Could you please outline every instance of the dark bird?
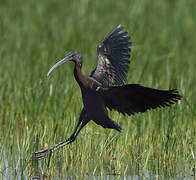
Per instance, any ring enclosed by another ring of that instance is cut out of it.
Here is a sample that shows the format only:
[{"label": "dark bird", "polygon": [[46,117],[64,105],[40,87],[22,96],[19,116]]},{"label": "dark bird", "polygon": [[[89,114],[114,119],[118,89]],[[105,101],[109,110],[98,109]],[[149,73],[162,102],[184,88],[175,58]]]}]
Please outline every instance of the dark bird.
[{"label": "dark bird", "polygon": [[47,157],[48,153],[52,153],[55,150],[73,142],[76,138],[83,127],[91,120],[104,128],[114,129],[120,132],[121,128],[118,124],[108,117],[107,107],[110,111],[113,109],[123,114],[132,115],[136,113],[148,111],[148,109],[152,109],[169,106],[182,98],[175,89],[171,90],[160,90],[142,86],[138,84],[125,84],[126,80],[126,75],[129,69],[131,47],[131,39],[126,31],[123,31],[124,27],[119,24],[112,32],[108,34],[101,44],[99,44],[97,49],[98,55],[97,65],[96,67],[89,76],[82,74],[81,70],[82,66],[82,55],[77,50],[70,53],[63,59],[56,63],[48,72],[47,78],[53,70],[64,63],[70,61],[75,62],[74,75],[76,80],[80,87],[84,106],[80,114],[79,120],[72,135],[66,140],[57,144],[53,147],[42,151],[34,152],[33,155],[34,158],[42,158]]}]

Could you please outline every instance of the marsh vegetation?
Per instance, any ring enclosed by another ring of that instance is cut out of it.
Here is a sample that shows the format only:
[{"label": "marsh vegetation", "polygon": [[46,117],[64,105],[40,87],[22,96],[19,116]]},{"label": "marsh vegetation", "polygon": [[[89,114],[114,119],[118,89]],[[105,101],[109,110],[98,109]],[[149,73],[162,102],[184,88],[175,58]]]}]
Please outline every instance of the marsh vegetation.
[{"label": "marsh vegetation", "polygon": [[[44,176],[51,178],[73,177],[100,178],[108,177],[117,178],[127,177],[180,178],[193,178],[195,174],[196,132],[196,98],[194,94],[196,87],[196,62],[195,58],[196,40],[195,32],[196,26],[196,12],[194,8],[196,4],[194,0],[162,1],[147,1],[143,0],[135,1],[90,1],[86,0],[78,1],[58,1],[46,0],[37,2],[30,0],[5,1],[1,0],[0,5],[0,129],[0,178],[26,179],[36,176]],[[123,116],[116,112],[110,112],[109,116],[117,122],[123,128],[121,133],[114,130],[104,129],[91,122],[83,129],[75,142],[54,154],[51,158],[40,161],[32,161],[31,156],[33,152],[52,145],[67,138],[72,132],[77,122],[82,106],[82,101],[79,88],[73,77],[73,63],[66,64],[57,70],[50,79],[46,79],[46,73],[53,64],[64,57],[69,51],[78,50],[83,54],[83,74],[89,74],[96,65],[97,55],[96,47],[110,30],[118,24],[124,25],[132,38],[132,52],[131,63],[127,81],[131,83],[139,83],[146,86],[162,89],[178,89],[183,96],[183,100],[170,108],[160,109],[155,110],[133,116]]]}]

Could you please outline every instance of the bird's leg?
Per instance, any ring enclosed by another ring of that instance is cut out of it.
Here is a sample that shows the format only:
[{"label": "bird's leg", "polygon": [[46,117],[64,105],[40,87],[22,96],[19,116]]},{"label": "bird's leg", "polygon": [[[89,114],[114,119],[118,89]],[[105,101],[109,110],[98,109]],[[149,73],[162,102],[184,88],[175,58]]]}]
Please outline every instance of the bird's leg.
[{"label": "bird's leg", "polygon": [[82,122],[82,124],[80,128],[79,128],[77,132],[75,130],[74,133],[69,137],[71,138],[69,138],[65,141],[67,145],[68,144],[69,144],[73,142],[76,138],[81,130],[90,120],[90,119],[85,118]]},{"label": "bird's leg", "polygon": [[79,119],[79,120],[75,128],[73,133],[72,134],[66,141],[70,140],[70,139],[74,138],[74,136],[76,132],[82,121],[81,115]]},{"label": "bird's leg", "polygon": [[[68,144],[73,143],[71,142],[75,141],[76,138],[81,130],[90,120],[87,116],[84,110],[85,109],[83,109],[80,115],[79,121],[75,128],[73,133],[72,134],[67,140],[63,141],[58,144],[55,145],[55,149],[61,148]],[[78,128],[81,123],[81,125],[79,129]]]},{"label": "bird's leg", "polygon": [[[48,155],[48,153],[52,153],[56,150],[63,147],[68,144],[72,143],[75,139],[79,133],[80,131],[89,121],[87,122],[83,122],[81,126],[78,131],[77,133],[77,130],[78,128],[85,117],[85,110],[83,109],[80,114],[80,117],[78,122],[74,130],[74,131],[70,137],[66,140],[61,142],[50,148],[44,150],[38,151],[33,153],[33,158],[39,159],[46,158]],[[76,132],[76,136],[75,134]]]}]

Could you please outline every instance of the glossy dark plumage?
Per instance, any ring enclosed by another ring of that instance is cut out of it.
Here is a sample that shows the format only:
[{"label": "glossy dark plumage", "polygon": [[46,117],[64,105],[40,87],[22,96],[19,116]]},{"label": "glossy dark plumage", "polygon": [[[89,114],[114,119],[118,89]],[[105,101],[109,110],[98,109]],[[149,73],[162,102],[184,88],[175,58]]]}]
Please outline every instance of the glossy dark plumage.
[{"label": "glossy dark plumage", "polygon": [[182,98],[181,97],[176,90],[161,90],[145,87],[138,84],[125,84],[126,80],[126,74],[129,68],[130,61],[129,61],[131,49],[130,48],[131,42],[127,32],[123,31],[123,27],[119,25],[110,33],[106,37],[102,43],[98,47],[98,59],[96,68],[89,76],[83,75],[81,71],[82,65],[82,55],[77,51],[71,52],[63,59],[55,64],[49,71],[47,75],[48,77],[55,68],[68,61],[72,61],[75,63],[74,72],[75,78],[80,87],[84,106],[80,114],[79,120],[73,133],[68,139],[60,143],[49,149],[33,153],[33,158],[42,158],[47,157],[49,151],[51,153],[55,150],[73,142],[76,138],[82,128],[91,120],[105,128],[110,128],[121,132],[121,128],[118,124],[108,117],[107,108],[111,110],[114,109],[121,113],[129,115],[141,112],[145,112],[149,109],[154,109],[160,107],[165,107],[175,103]]},{"label": "glossy dark plumage", "polygon": [[182,97],[178,94],[177,90],[161,90],[144,87],[138,84],[126,84],[128,85],[120,86],[116,86],[105,89],[107,90],[102,90],[102,93],[107,106],[110,110],[114,109],[121,113],[125,114],[130,115],[140,112],[144,112],[148,110],[149,109],[154,109],[160,107],[165,107],[175,103]]},{"label": "glossy dark plumage", "polygon": [[114,85],[121,85],[125,84],[126,80],[126,73],[128,72],[130,61],[129,59],[131,50],[130,47],[131,46],[130,37],[128,37],[128,32],[123,32],[123,26],[119,25],[109,34],[107,36],[102,43],[99,44],[97,49],[98,53],[98,60],[96,69],[89,75],[102,84],[103,87],[106,87]]}]

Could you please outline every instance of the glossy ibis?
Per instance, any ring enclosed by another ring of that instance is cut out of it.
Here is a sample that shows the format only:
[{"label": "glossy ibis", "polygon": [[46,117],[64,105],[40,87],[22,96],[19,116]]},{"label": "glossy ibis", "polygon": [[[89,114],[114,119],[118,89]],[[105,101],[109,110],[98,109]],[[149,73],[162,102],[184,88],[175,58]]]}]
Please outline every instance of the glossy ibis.
[{"label": "glossy ibis", "polygon": [[129,69],[131,46],[131,40],[126,31],[123,31],[123,26],[119,25],[108,34],[101,44],[99,44],[97,49],[98,55],[97,65],[94,71],[88,76],[81,73],[82,63],[82,55],[77,50],[70,53],[63,59],[56,63],[48,72],[47,78],[55,68],[66,62],[71,61],[75,63],[74,74],[76,80],[80,87],[84,106],[80,114],[79,120],[72,135],[66,140],[49,149],[33,153],[33,158],[42,158],[47,157],[48,153],[73,142],[76,138],[83,127],[91,120],[104,128],[114,129],[120,132],[121,128],[118,124],[108,117],[107,107],[110,111],[113,109],[123,114],[132,115],[136,113],[148,111],[148,109],[152,109],[169,106],[182,99],[177,90],[160,90],[142,86],[138,84],[125,84],[126,78],[126,74]]}]

